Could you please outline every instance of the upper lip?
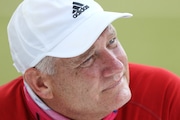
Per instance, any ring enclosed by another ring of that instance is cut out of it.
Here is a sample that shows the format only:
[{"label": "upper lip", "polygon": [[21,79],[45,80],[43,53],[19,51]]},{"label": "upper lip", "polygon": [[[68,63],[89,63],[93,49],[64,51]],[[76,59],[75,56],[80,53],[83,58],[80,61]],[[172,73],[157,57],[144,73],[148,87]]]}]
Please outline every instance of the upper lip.
[{"label": "upper lip", "polygon": [[118,80],[114,80],[116,81],[114,82],[108,86],[108,87],[103,90],[104,91],[108,90],[115,87],[116,86],[120,83],[122,78],[124,74],[120,73],[122,74],[116,75],[114,76],[119,78],[113,78]]}]

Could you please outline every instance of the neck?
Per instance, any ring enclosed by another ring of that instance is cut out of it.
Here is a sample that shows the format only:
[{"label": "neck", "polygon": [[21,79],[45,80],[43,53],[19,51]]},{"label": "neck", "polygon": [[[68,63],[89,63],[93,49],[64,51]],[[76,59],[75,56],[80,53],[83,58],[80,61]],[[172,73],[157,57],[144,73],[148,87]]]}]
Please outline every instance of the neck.
[{"label": "neck", "polygon": [[61,113],[63,115],[67,116],[67,117],[72,119],[73,120],[114,120],[115,116],[117,115],[117,111],[111,112],[103,111],[105,112],[96,112],[91,110],[91,112],[80,111],[72,109],[70,108],[72,107],[65,107],[59,102],[51,100],[42,100],[49,106],[51,106],[51,108],[59,113]]}]

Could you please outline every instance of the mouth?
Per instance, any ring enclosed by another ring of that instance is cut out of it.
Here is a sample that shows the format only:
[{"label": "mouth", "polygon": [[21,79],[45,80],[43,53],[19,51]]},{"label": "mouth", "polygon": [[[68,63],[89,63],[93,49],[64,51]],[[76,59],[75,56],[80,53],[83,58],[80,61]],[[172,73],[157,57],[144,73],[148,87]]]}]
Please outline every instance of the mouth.
[{"label": "mouth", "polygon": [[103,92],[114,88],[120,84],[121,84],[122,80],[123,81],[124,76],[125,75],[122,74],[114,76],[114,80],[115,82],[107,87],[107,88],[104,89]]}]

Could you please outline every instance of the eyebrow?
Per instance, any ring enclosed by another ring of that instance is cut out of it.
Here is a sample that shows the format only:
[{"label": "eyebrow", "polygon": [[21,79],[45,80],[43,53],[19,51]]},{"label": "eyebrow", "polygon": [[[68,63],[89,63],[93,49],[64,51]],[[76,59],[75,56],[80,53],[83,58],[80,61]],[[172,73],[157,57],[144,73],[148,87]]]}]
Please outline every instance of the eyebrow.
[{"label": "eyebrow", "polygon": [[[95,47],[94,44],[87,51],[79,56],[77,56],[77,61],[79,61],[80,60],[81,61],[83,59],[83,60],[91,55],[95,52]],[[81,60],[80,59],[81,59]]]},{"label": "eyebrow", "polygon": [[98,38],[98,40],[100,36],[106,31],[108,31],[108,35],[107,36],[108,38],[113,36],[117,36],[117,33],[115,28],[110,24],[111,25],[108,25],[100,35]]},{"label": "eyebrow", "polygon": [[110,25],[105,29],[108,30],[110,36],[117,35],[116,29],[111,25]]},{"label": "eyebrow", "polygon": [[76,57],[72,58],[67,58],[64,62],[68,63],[68,66],[74,67],[75,68],[79,66],[84,60],[93,54],[94,54],[95,50],[95,48],[94,43],[86,52]]}]

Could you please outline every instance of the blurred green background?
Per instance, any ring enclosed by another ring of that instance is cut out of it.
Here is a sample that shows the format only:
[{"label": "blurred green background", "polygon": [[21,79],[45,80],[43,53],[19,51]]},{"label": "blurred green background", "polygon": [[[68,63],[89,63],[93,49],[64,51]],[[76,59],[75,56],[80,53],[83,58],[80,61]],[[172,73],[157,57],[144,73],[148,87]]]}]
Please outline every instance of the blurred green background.
[{"label": "blurred green background", "polygon": [[[180,54],[179,56],[180,49],[179,44],[180,46],[180,1],[178,0],[96,0],[101,4],[105,10],[121,12],[129,12],[134,14],[133,18],[127,19],[120,19],[114,22],[113,24],[116,28],[118,32],[118,36],[122,45],[123,45],[128,55],[129,61],[132,62],[150,65],[156,66],[163,67],[173,72],[178,75],[180,75]],[[20,75],[15,69],[12,64],[7,37],[6,28],[11,15],[15,9],[22,0],[0,0],[0,85],[6,83]]]}]

